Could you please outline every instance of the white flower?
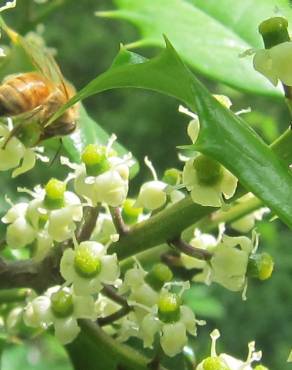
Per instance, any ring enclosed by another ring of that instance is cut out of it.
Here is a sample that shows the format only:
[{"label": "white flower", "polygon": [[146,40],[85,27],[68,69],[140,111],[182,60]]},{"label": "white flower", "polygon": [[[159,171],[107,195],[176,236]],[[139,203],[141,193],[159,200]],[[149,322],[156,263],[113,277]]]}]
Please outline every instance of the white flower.
[{"label": "white flower", "polygon": [[142,321],[139,332],[139,337],[144,341],[144,347],[152,348],[155,334],[159,332],[160,338],[160,343],[163,350],[167,355],[172,357],[181,352],[187,341],[187,332],[192,335],[196,335],[196,320],[193,312],[189,307],[179,304],[177,299],[174,294],[170,293],[162,292],[158,306],[155,306],[151,313],[147,314]]},{"label": "white flower", "polygon": [[94,206],[100,203],[105,203],[112,207],[116,207],[121,205],[127,197],[128,189],[128,180],[129,168],[124,164],[114,164],[112,168],[97,176],[88,176],[84,164],[77,169],[74,181],[74,188],[76,193],[86,198]]},{"label": "white flower", "polygon": [[99,242],[103,244],[106,244],[112,240],[112,238],[116,236],[117,232],[113,222],[112,219],[111,215],[107,213],[99,213],[97,221],[96,226],[92,235],[92,240],[98,241]]},{"label": "white flower", "polygon": [[[192,119],[189,123],[187,129],[187,133],[193,144],[197,141],[199,134],[200,128],[200,124],[198,115],[190,111],[186,108],[180,104],[179,108],[179,112],[183,113],[191,117]],[[230,108],[232,104],[232,103],[228,96],[217,94],[212,95],[224,106],[228,109]]]},{"label": "white flower", "polygon": [[260,49],[256,51],[253,60],[254,68],[268,79],[269,79],[272,84],[276,86],[279,80],[288,86],[292,86],[292,69],[291,65],[292,61],[292,42],[288,41],[272,47],[269,49]]},{"label": "white flower", "polygon": [[246,281],[246,272],[249,258],[254,248],[252,241],[248,238],[243,236],[239,237],[231,237],[224,235],[221,243],[217,246],[213,252],[213,256],[210,261],[212,272],[212,281],[216,282],[228,289],[232,291],[238,291],[244,288]]},{"label": "white flower", "polygon": [[36,236],[36,239],[33,245],[34,248],[32,258],[37,262],[42,261],[47,255],[54,244],[53,239],[48,232],[47,229],[42,229],[44,230],[39,230]]},{"label": "white flower", "polygon": [[216,369],[221,370],[252,370],[251,364],[255,361],[259,361],[261,359],[262,355],[261,351],[255,353],[255,343],[251,341],[248,345],[249,351],[246,361],[239,360],[227,354],[223,353],[217,356],[216,349],[216,342],[220,335],[219,331],[216,329],[210,334],[212,341],[211,352],[211,356],[203,360],[196,368],[196,370],[212,370]]},{"label": "white flower", "polygon": [[152,211],[160,208],[166,203],[167,197],[165,189],[166,189],[167,185],[167,184],[161,181],[155,180],[144,183],[141,188],[135,204],[135,207],[142,207]]},{"label": "white flower", "polygon": [[61,242],[68,239],[72,236],[73,232],[76,228],[75,222],[81,221],[83,213],[81,203],[79,198],[72,192],[66,191],[64,195],[64,207],[54,210],[48,211],[48,231],[54,240]]},{"label": "white flower", "polygon": [[189,159],[186,163],[183,170],[183,183],[191,194],[192,200],[196,203],[206,206],[220,207],[224,202],[222,195],[222,192],[227,200],[234,195],[237,185],[237,178],[217,162],[203,155],[199,155],[195,158]]},{"label": "white flower", "polygon": [[109,206],[116,207],[120,206],[125,200],[127,196],[128,190],[128,179],[123,178],[118,170],[114,169],[115,170],[110,170],[96,177],[95,180],[94,186],[96,196],[99,202],[108,204]]},{"label": "white flower", "polygon": [[62,288],[58,286],[51,288],[43,295],[36,298],[27,305],[24,315],[24,320],[26,325],[34,327],[41,327],[45,329],[50,325],[54,325],[55,334],[62,344],[67,344],[76,338],[80,331],[77,321],[80,318],[95,320],[97,316],[95,312],[95,307],[93,298],[89,296],[77,296],[73,294],[69,288]]},{"label": "white flower", "polygon": [[[231,237],[223,234],[222,239],[216,247],[212,249],[213,256],[209,262],[204,265],[202,273],[197,275],[196,274],[192,281],[197,281],[204,282],[208,285],[215,282],[232,291],[238,291],[245,290],[247,282],[246,276],[247,268],[250,256],[256,250],[256,246],[252,240],[244,236],[236,237]],[[245,298],[244,294],[242,298]]]},{"label": "white flower", "polygon": [[36,230],[40,230],[46,227],[49,234],[55,241],[60,242],[64,241],[72,237],[73,233],[76,228],[76,222],[81,221],[83,213],[81,202],[77,195],[69,191],[65,191],[62,195],[62,204],[51,209],[46,202],[46,192],[40,188],[35,188],[35,192],[31,193],[35,198],[30,202],[27,210],[26,217]]},{"label": "white flower", "polygon": [[91,241],[87,241],[81,243],[74,248],[76,249],[67,249],[63,254],[60,265],[60,270],[61,274],[67,282],[73,285],[74,292],[79,295],[85,295],[98,293],[102,288],[102,283],[107,284],[114,284],[119,275],[119,267],[116,254],[112,255],[107,255],[105,246],[97,242]]},{"label": "white flower", "polygon": [[36,231],[34,229],[28,222],[24,217],[18,217],[16,220],[7,227],[6,237],[6,241],[10,248],[21,248],[32,243],[34,240],[36,235]]},{"label": "white flower", "polygon": [[33,149],[27,148],[22,144],[20,140],[14,136],[10,138],[10,130],[4,125],[0,123],[0,171],[6,171],[13,168],[17,167],[12,173],[13,178],[28,171],[35,166],[36,159],[36,155]]},{"label": "white flower", "polygon": [[[196,248],[207,250],[211,252],[217,245],[221,239],[222,235],[222,231],[220,229],[217,239],[212,235],[211,234],[207,234],[201,233],[200,229],[195,229],[194,234],[194,238],[191,239],[189,243],[192,246]],[[207,262],[203,260],[181,253],[181,259],[183,266],[187,269],[200,269],[204,268]]]},{"label": "white flower", "polygon": [[21,217],[25,217],[26,212],[28,207],[28,203],[22,202],[12,205],[12,206],[2,218],[1,220],[2,222],[7,224],[9,223],[13,223],[17,218]]},{"label": "white flower", "polygon": [[[247,233],[254,228],[256,220],[262,220],[262,219],[265,214],[270,212],[270,209],[266,207],[263,207],[231,223],[231,227],[235,230],[241,233]],[[255,197],[250,193],[249,193],[238,199],[238,203],[240,204],[244,203]]]}]

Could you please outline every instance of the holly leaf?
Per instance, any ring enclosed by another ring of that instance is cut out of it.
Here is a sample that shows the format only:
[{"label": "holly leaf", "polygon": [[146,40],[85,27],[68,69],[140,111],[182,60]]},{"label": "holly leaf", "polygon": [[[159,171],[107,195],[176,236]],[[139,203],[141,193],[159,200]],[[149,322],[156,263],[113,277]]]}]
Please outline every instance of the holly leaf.
[{"label": "holly leaf", "polygon": [[52,117],[52,121],[62,114],[69,106],[86,97],[114,88],[131,87],[148,89],[160,92],[174,97],[185,103],[191,110],[197,110],[201,124],[201,129],[198,141],[195,146],[188,147],[199,151],[216,159],[237,176],[241,183],[247,190],[252,192],[277,214],[287,225],[292,226],[292,205],[290,201],[292,194],[292,176],[288,167],[283,160],[278,158],[269,146],[239,117],[219,103],[196,78],[184,64],[171,44],[166,39],[166,49],[156,57],[150,60],[146,60],[122,48],[111,68],[93,80],[80,91]]},{"label": "holly leaf", "polygon": [[163,47],[163,40],[161,35],[165,34],[171,41],[181,58],[197,71],[206,76],[241,90],[264,95],[279,95],[281,91],[274,88],[271,83],[254,70],[251,57],[239,57],[245,50],[264,47],[261,38],[257,30],[260,22],[269,17],[274,16],[277,8],[286,16],[292,20],[292,13],[287,0],[250,0],[246,1],[234,0],[225,0],[221,1],[215,0],[157,0],[153,2],[146,0],[114,0],[118,9],[114,10],[97,12],[99,16],[117,19],[122,19],[132,23],[139,29],[141,36],[140,40],[129,43],[127,48],[148,47]]}]

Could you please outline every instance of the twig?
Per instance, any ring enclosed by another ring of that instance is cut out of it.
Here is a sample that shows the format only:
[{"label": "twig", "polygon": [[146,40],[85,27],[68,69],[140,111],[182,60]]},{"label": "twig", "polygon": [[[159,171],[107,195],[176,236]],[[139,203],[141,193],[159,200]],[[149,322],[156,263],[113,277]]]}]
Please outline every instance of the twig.
[{"label": "twig", "polygon": [[121,305],[122,306],[128,306],[128,304],[126,298],[123,297],[117,293],[116,289],[109,285],[104,285],[103,289],[102,289],[101,293],[112,300],[113,301]]},{"label": "twig", "polygon": [[122,218],[120,208],[118,207],[110,207],[110,211],[112,218],[114,224],[117,232],[120,236],[126,235],[129,231],[129,227],[126,225],[125,224]]},{"label": "twig", "polygon": [[188,255],[199,259],[209,261],[212,257],[212,253],[204,249],[194,247],[184,241],[179,237],[176,238],[168,242],[169,244],[174,246],[183,253]]},{"label": "twig", "polygon": [[129,305],[125,305],[120,309],[112,314],[105,317],[99,318],[97,321],[99,326],[103,326],[108,325],[118,320],[128,314],[132,309]]},{"label": "twig", "polygon": [[99,204],[98,206],[94,207],[86,207],[85,212],[84,221],[79,230],[77,238],[77,241],[80,242],[84,241],[89,240],[92,233],[93,232],[96,225],[97,218],[101,207]]}]

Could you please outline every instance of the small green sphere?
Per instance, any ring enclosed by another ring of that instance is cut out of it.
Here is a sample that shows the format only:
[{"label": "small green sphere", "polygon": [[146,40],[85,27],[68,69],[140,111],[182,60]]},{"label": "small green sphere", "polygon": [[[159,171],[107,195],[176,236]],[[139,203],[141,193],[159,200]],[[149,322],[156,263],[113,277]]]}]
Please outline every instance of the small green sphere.
[{"label": "small green sphere", "polygon": [[59,290],[59,291],[52,294],[51,299],[51,308],[55,316],[63,318],[71,315],[73,311],[73,303],[72,294],[63,290]]},{"label": "small green sphere", "polygon": [[216,161],[211,158],[204,155],[199,155],[194,161],[193,165],[195,170],[197,171],[197,175],[199,183],[202,185],[211,186],[215,185],[221,180],[222,176],[222,167],[219,162]]},{"label": "small green sphere", "polygon": [[91,278],[97,276],[101,270],[101,263],[100,258],[96,256],[92,250],[87,246],[80,246],[76,249],[74,261],[74,266],[77,273],[82,277],[87,278]]},{"label": "small green sphere", "polygon": [[168,323],[177,322],[180,318],[180,306],[181,302],[180,299],[177,294],[172,293],[168,292],[163,292],[165,293],[162,293],[159,299],[158,306],[158,315],[160,320],[166,323]]}]

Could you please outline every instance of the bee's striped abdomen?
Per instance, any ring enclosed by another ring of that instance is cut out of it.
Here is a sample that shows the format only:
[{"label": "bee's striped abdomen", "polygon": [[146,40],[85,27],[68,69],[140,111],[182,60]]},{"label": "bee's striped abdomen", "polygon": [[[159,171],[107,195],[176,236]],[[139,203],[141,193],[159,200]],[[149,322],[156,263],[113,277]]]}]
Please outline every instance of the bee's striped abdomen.
[{"label": "bee's striped abdomen", "polygon": [[40,74],[36,72],[30,72],[17,75],[6,80],[3,83],[0,87],[0,116],[14,116],[31,110],[44,103],[51,92],[51,89],[44,77]]}]

